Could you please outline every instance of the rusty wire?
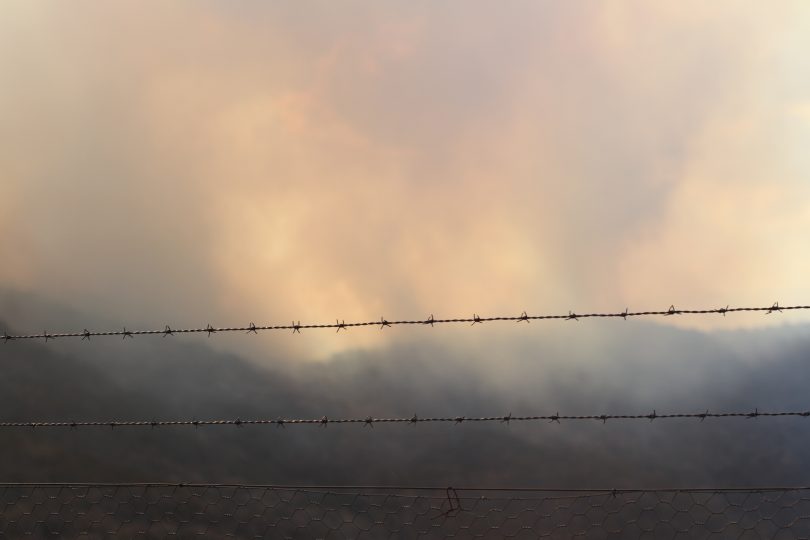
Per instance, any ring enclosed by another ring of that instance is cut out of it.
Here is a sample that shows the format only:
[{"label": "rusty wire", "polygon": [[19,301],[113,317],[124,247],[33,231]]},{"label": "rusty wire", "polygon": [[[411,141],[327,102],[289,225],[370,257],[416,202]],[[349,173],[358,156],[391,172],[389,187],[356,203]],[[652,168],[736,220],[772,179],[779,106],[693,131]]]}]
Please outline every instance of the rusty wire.
[{"label": "rusty wire", "polygon": [[86,329],[80,332],[64,332],[52,333],[44,330],[41,334],[9,334],[5,331],[0,338],[5,342],[19,340],[41,339],[47,342],[59,338],[79,338],[89,341],[92,337],[103,336],[120,336],[124,339],[142,335],[160,335],[165,337],[177,334],[206,333],[209,337],[216,333],[241,332],[248,334],[256,334],[260,331],[291,331],[299,334],[306,329],[334,329],[338,332],[354,327],[377,326],[381,329],[399,325],[419,325],[456,324],[468,323],[473,325],[496,321],[527,322],[541,320],[556,320],[577,321],[588,318],[620,318],[625,320],[630,317],[692,315],[720,314],[724,316],[729,313],[742,312],[762,312],[769,314],[792,310],[810,310],[810,305],[780,306],[777,302],[770,306],[762,307],[728,307],[709,309],[676,309],[674,305],[663,311],[646,311],[630,312],[628,308],[621,312],[607,313],[576,313],[570,310],[568,314],[548,315],[528,315],[526,311],[517,316],[504,316],[482,317],[477,314],[470,318],[457,318],[437,319],[432,314],[427,319],[417,320],[388,320],[382,316],[379,321],[349,322],[337,319],[335,323],[315,324],[303,324],[299,321],[293,321],[288,325],[278,325],[260,326],[251,322],[247,326],[227,327],[215,327],[209,324],[205,327],[195,328],[174,329],[167,325],[161,330],[127,330],[126,326],[122,330],[112,331],[90,331]]},{"label": "rusty wire", "polygon": [[702,421],[708,418],[720,419],[733,418],[749,419],[783,417],[810,417],[810,411],[795,411],[763,412],[756,409],[752,412],[726,412],[668,413],[660,414],[655,411],[647,414],[624,415],[620,414],[576,415],[562,415],[558,413],[547,415],[519,416],[510,414],[497,416],[467,416],[421,417],[414,415],[410,417],[377,417],[369,416],[362,418],[329,418],[325,416],[317,418],[234,419],[182,420],[119,420],[97,421],[46,421],[0,422],[0,428],[33,428],[126,427],[170,427],[189,426],[193,427],[230,425],[238,427],[252,425],[273,425],[281,428],[290,425],[313,425],[325,427],[331,425],[355,424],[370,427],[376,424],[410,424],[441,423],[461,424],[466,423],[500,423],[542,421],[559,423],[563,421],[597,421],[605,423],[609,420],[647,420],[651,422],[660,419],[697,419]]}]

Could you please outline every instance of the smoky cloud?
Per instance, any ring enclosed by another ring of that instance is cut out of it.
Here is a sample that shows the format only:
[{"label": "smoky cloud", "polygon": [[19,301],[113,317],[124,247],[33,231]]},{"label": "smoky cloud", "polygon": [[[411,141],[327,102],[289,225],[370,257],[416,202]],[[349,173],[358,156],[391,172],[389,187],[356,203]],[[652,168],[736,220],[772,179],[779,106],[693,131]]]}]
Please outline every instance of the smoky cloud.
[{"label": "smoky cloud", "polygon": [[[802,3],[744,9],[728,2],[663,6],[520,3],[494,8],[482,2],[449,3],[441,7],[418,2],[309,8],[290,5],[180,3],[149,8],[126,2],[113,5],[41,6],[11,2],[0,20],[0,137],[0,228],[0,279],[6,286],[33,291],[110,319],[190,326],[219,321],[356,318],[403,313],[545,310],[666,307],[673,302],[696,305],[767,304],[807,295],[803,231],[808,228],[807,80],[796,75],[807,51],[807,9]],[[317,337],[286,351],[304,358],[327,358],[338,351],[383,344],[376,334],[335,341]],[[701,324],[763,324],[744,317]]]},{"label": "smoky cloud", "polygon": [[[206,338],[95,339],[91,341],[11,342],[0,348],[0,421],[39,420],[320,417],[409,415],[572,414],[727,411],[806,409],[810,331],[805,325],[744,332],[705,334],[633,321],[590,322],[464,329],[451,346],[435,336],[444,330],[416,335],[420,329],[403,329],[408,339],[386,346],[340,353],[325,363],[298,362],[270,344],[293,336],[270,337],[261,367],[238,356],[213,350]],[[619,487],[806,484],[808,431],[803,418],[772,419],[630,421],[463,425],[286,427],[241,427],[45,430],[4,430],[0,455],[0,475],[7,481],[236,481],[258,483],[488,485],[579,487]],[[12,296],[31,314],[35,300],[6,293],[3,308],[9,313]],[[50,313],[59,313],[60,307],[39,302]]]}]

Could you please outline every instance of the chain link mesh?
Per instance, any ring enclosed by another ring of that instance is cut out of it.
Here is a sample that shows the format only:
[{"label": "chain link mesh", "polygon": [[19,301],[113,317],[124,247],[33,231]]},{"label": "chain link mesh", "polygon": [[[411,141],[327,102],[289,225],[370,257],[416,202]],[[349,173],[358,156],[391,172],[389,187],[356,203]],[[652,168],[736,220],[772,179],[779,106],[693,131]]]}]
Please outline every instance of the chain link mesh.
[{"label": "chain link mesh", "polygon": [[372,539],[463,538],[745,538],[810,538],[810,489],[688,491],[578,492],[521,492],[504,490],[400,489],[304,489],[256,486],[172,485],[47,485],[0,485],[0,537],[121,538],[207,537],[212,538]]}]

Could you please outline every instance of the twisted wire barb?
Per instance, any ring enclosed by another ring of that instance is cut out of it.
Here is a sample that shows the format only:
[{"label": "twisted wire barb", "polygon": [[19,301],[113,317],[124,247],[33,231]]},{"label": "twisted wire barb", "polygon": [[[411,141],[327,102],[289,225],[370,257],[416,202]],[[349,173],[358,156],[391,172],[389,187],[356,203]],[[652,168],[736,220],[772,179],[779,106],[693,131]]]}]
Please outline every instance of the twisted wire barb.
[{"label": "twisted wire barb", "polygon": [[541,320],[556,320],[577,321],[588,318],[620,318],[624,320],[630,317],[720,314],[724,316],[729,313],[742,312],[763,312],[767,314],[795,310],[810,310],[810,305],[780,306],[777,302],[770,306],[762,307],[728,307],[709,309],[676,309],[673,304],[667,310],[630,312],[627,308],[623,312],[605,313],[577,313],[570,311],[566,314],[528,315],[525,311],[516,316],[504,316],[482,317],[476,314],[469,318],[457,318],[437,319],[431,314],[429,318],[421,320],[387,320],[384,316],[377,321],[355,322],[336,321],[335,323],[313,324],[303,324],[299,321],[294,321],[288,325],[277,325],[259,326],[251,322],[248,326],[228,327],[214,327],[210,324],[199,328],[174,329],[166,324],[165,329],[133,330],[103,331],[92,331],[51,333],[47,331],[37,334],[24,334],[12,335],[4,332],[0,338],[4,342],[19,340],[43,339],[47,342],[59,338],[78,338],[89,341],[91,337],[104,336],[120,336],[124,339],[142,335],[161,335],[165,337],[179,334],[206,333],[209,338],[212,334],[227,332],[242,332],[246,334],[256,334],[260,331],[289,331],[300,334],[301,330],[316,329],[333,329],[337,332],[355,327],[378,326],[382,329],[399,325],[428,325],[432,327],[438,324],[467,324],[474,325],[487,322],[504,321],[527,322]]},{"label": "twisted wire barb", "polygon": [[455,424],[483,422],[497,422],[502,423],[540,421],[554,422],[595,420],[605,423],[609,420],[647,420],[651,422],[658,419],[698,419],[702,421],[708,418],[736,418],[753,419],[761,417],[810,417],[810,411],[762,412],[756,409],[752,412],[726,412],[714,413],[707,411],[699,413],[676,413],[660,414],[655,411],[647,414],[624,415],[610,414],[588,415],[562,415],[558,413],[550,415],[516,416],[510,413],[506,415],[473,417],[463,416],[431,417],[377,417],[369,416],[362,418],[329,418],[325,416],[318,418],[233,419],[183,420],[120,420],[98,421],[65,421],[49,422],[45,421],[9,422],[0,422],[0,428],[51,428],[66,427],[70,428],[87,427],[159,427],[232,425],[239,427],[246,425],[274,425],[278,427],[284,427],[288,425],[318,425],[324,427],[333,424],[359,424],[372,427],[376,424],[404,424],[449,423]]}]

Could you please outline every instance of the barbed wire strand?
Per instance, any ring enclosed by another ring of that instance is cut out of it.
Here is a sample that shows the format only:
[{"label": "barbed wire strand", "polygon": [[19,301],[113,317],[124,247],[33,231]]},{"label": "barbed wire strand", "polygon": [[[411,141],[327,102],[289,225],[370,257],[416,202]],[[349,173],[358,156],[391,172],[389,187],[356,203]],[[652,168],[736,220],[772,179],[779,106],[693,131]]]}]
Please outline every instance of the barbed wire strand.
[{"label": "barbed wire strand", "polygon": [[282,490],[267,486],[180,485],[0,485],[3,507],[0,523],[0,537],[175,537],[308,538],[491,538],[568,538],[572,537],[671,538],[808,538],[810,531],[810,498],[804,488],[787,487],[769,491],[761,488],[725,490],[721,488],[700,491],[606,490],[596,492],[556,493],[546,490],[529,497],[500,488],[476,491],[447,487],[424,491],[383,489],[377,492],[341,489],[315,492],[305,489]]},{"label": "barbed wire strand", "polygon": [[459,324],[468,323],[473,325],[497,321],[527,322],[542,320],[557,320],[576,321],[589,318],[621,318],[625,320],[634,317],[719,314],[724,316],[728,313],[743,312],[763,312],[767,314],[795,310],[810,310],[810,305],[780,306],[777,302],[770,306],[764,307],[729,307],[710,309],[676,309],[673,304],[666,311],[646,311],[630,312],[628,308],[621,312],[607,313],[576,313],[571,311],[563,315],[528,315],[526,311],[517,316],[504,316],[484,317],[474,314],[472,318],[457,318],[437,319],[431,314],[429,318],[421,320],[391,320],[381,317],[379,321],[349,322],[337,319],[335,323],[317,324],[304,324],[294,321],[287,325],[258,326],[252,322],[247,326],[229,327],[214,327],[209,324],[202,328],[192,328],[174,329],[167,325],[161,330],[129,330],[125,327],[117,331],[92,331],[51,333],[45,330],[40,334],[24,334],[12,335],[5,332],[0,337],[4,342],[19,340],[44,339],[46,342],[58,338],[79,338],[89,341],[92,337],[107,336],[120,336],[125,339],[143,335],[161,335],[165,337],[177,334],[207,333],[208,337],[216,333],[243,332],[247,334],[256,334],[260,331],[289,331],[300,334],[301,330],[316,329],[334,329],[338,332],[354,327],[377,326],[381,329],[401,325],[424,325]]},{"label": "barbed wire strand", "polygon": [[[361,492],[374,491],[384,492],[407,491],[445,491],[449,486],[429,485],[350,485],[289,484],[237,483],[166,482],[0,482],[0,488],[52,487],[79,488],[132,487],[136,488],[149,487],[266,489],[320,493],[338,491]],[[568,488],[521,486],[471,486],[449,487],[456,491],[547,493],[580,493],[603,494],[654,493],[700,493],[775,492],[810,491],[810,485],[778,485],[750,486],[680,487],[674,486],[666,487],[616,488]]]},{"label": "barbed wire strand", "polygon": [[[412,498],[414,493],[445,492],[437,495],[418,495],[423,499],[446,501],[452,491],[454,501],[495,500],[527,501],[546,500],[561,500],[580,497],[618,496],[632,494],[681,494],[790,493],[810,491],[810,486],[799,485],[785,486],[732,486],[710,487],[659,487],[625,488],[557,488],[551,487],[477,486],[448,487],[432,485],[291,485],[244,483],[157,482],[0,482],[0,490],[9,489],[143,489],[158,488],[181,489],[213,489],[268,490],[315,495],[339,494],[344,496],[383,495],[390,497]],[[512,494],[504,499],[501,494]],[[517,496],[513,494],[525,494],[530,496]]]},{"label": "barbed wire strand", "polygon": [[22,428],[137,427],[169,427],[190,426],[195,427],[206,426],[229,425],[238,427],[252,425],[274,425],[281,428],[290,425],[318,425],[324,427],[329,425],[356,424],[372,427],[376,424],[475,423],[497,422],[501,423],[539,421],[555,422],[596,420],[605,423],[609,420],[647,420],[651,422],[660,419],[698,419],[702,421],[708,418],[723,419],[732,418],[755,419],[761,417],[769,418],[778,417],[810,417],[810,411],[762,412],[756,409],[752,412],[724,412],[714,413],[707,411],[699,413],[671,413],[659,414],[655,411],[647,414],[624,415],[618,414],[582,415],[562,415],[558,413],[551,415],[518,416],[510,414],[497,416],[474,416],[422,417],[417,416],[403,417],[329,418],[325,416],[318,418],[234,419],[184,420],[120,420],[98,421],[49,421],[0,422],[0,428]]}]

